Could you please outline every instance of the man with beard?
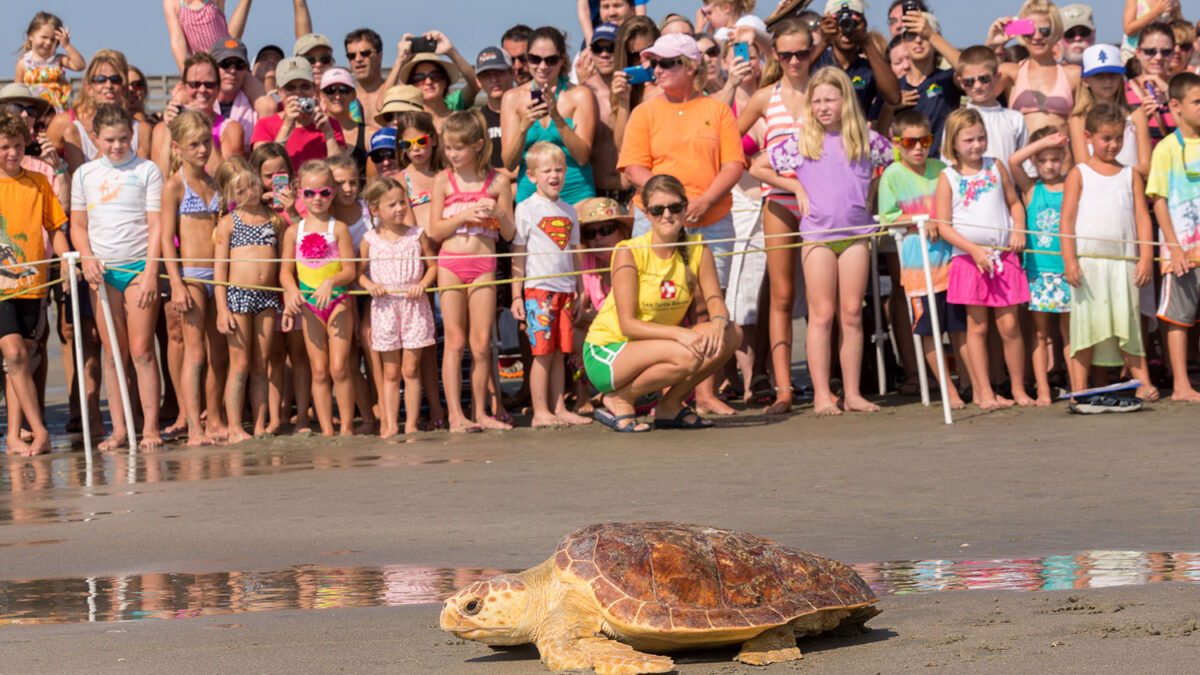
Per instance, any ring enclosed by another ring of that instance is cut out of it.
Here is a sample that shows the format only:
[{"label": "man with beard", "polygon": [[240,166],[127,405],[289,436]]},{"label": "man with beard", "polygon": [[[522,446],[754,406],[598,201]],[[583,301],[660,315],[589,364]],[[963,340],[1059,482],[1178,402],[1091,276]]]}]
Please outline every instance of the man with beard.
[{"label": "man with beard", "polygon": [[1061,53],[1060,62],[1064,64],[1077,65],[1081,64],[1084,51],[1095,43],[1095,26],[1093,20],[1093,11],[1091,7],[1083,4],[1076,3],[1063,7],[1060,12],[1062,18],[1064,34],[1059,44],[1059,48]]}]

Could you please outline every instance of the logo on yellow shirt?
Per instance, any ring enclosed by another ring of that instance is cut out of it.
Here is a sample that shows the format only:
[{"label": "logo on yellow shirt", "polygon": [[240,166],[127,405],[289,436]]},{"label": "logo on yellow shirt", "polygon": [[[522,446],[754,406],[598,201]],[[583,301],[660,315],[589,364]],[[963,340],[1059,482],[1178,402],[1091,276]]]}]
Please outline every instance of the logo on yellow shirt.
[{"label": "logo on yellow shirt", "polygon": [[676,299],[678,290],[675,283],[670,280],[664,280],[660,285],[660,293],[661,299],[668,300]]}]

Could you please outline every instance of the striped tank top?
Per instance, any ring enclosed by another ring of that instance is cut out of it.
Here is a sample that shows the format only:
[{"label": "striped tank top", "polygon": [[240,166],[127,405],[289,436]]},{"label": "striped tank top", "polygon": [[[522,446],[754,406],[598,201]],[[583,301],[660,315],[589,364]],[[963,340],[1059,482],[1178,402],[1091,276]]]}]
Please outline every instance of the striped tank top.
[{"label": "striped tank top", "polygon": [[187,44],[189,54],[208,51],[213,44],[230,36],[225,16],[219,8],[210,0],[205,0],[203,5],[198,9],[191,9],[186,4],[187,0],[180,0],[179,19]]},{"label": "striped tank top", "polygon": [[[781,82],[775,84],[764,113],[764,120],[766,125],[764,149],[771,147],[793,133],[798,132],[800,128],[800,123],[794,119],[781,98]],[[795,207],[795,195],[765,184],[763,188],[767,198],[778,201],[790,202]]]}]

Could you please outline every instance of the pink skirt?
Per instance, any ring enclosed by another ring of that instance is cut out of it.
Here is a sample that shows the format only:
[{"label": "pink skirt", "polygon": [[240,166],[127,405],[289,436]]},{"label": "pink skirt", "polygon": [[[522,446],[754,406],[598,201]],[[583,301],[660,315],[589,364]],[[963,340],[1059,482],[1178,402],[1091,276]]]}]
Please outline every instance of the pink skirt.
[{"label": "pink skirt", "polygon": [[994,307],[1004,307],[1028,303],[1030,299],[1029,285],[1018,255],[1012,252],[999,252],[999,265],[993,260],[994,271],[990,275],[979,271],[970,255],[957,255],[951,260],[947,299],[948,303]]}]

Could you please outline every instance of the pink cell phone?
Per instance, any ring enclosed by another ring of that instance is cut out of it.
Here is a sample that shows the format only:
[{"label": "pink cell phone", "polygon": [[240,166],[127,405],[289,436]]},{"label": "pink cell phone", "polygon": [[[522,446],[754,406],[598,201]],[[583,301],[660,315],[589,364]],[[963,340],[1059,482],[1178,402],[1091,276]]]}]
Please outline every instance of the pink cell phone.
[{"label": "pink cell phone", "polygon": [[1036,31],[1036,27],[1033,19],[1017,19],[1008,23],[1005,28],[1005,35],[1011,37],[1033,35]]}]

